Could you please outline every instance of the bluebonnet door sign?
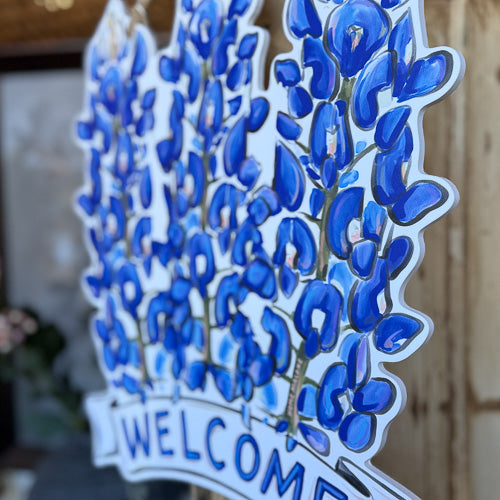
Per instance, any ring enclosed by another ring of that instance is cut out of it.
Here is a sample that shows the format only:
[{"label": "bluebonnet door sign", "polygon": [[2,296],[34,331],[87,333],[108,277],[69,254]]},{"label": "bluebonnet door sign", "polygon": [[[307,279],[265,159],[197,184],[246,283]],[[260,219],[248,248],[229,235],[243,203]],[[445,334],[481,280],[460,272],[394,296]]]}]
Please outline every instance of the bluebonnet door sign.
[{"label": "bluebonnet door sign", "polygon": [[402,291],[423,257],[422,230],[453,208],[458,198],[450,182],[423,173],[422,115],[426,107],[450,93],[462,78],[463,58],[450,48],[427,48],[421,0],[286,0],[282,20],[293,50],[274,59],[268,83],[263,78],[269,34],[253,24],[264,2],[255,0],[178,0],[170,46],[159,50],[149,29],[133,22],[121,0],[111,0],[87,49],[84,108],[76,124],[78,141],[85,152],[85,183],[75,199],[91,261],[82,278],[83,287],[95,310],[89,327],[108,390],[88,397],[87,408],[92,428],[94,461],[99,466],[116,465],[127,480],[176,479],[201,485],[233,499],[408,499],[416,497],[372,467],[370,460],[383,444],[388,426],[405,404],[405,386],[383,366],[407,358],[427,340],[431,332],[431,321],[405,304]]}]

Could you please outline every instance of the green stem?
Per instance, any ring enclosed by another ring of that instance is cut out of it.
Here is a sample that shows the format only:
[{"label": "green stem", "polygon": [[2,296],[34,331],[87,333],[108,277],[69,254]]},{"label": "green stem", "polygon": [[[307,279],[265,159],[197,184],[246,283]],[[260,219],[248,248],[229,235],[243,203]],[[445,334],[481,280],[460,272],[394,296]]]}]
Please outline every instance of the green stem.
[{"label": "green stem", "polygon": [[288,432],[292,435],[296,433],[299,419],[297,408],[297,401],[301,391],[309,361],[305,354],[305,342],[302,342],[299,349],[296,360],[285,410],[284,418],[288,421],[289,425]]}]

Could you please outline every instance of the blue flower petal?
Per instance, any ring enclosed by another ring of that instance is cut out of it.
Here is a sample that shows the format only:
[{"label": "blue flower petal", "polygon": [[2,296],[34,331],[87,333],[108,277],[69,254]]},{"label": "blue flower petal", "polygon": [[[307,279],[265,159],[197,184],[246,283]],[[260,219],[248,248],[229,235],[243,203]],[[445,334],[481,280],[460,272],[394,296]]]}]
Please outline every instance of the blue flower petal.
[{"label": "blue flower petal", "polygon": [[214,76],[219,76],[225,73],[228,65],[228,53],[227,55],[228,48],[236,42],[237,26],[237,19],[231,19],[225,26],[223,32],[215,46],[212,64],[213,72]]},{"label": "blue flower petal", "polygon": [[301,80],[301,74],[300,69],[295,61],[288,59],[290,60],[277,61],[275,65],[275,72],[277,80],[285,87],[291,87],[297,85]]},{"label": "blue flower petal", "polygon": [[390,151],[382,153],[378,153],[375,158],[375,167],[373,171],[373,178],[372,182],[374,199],[380,204],[385,206],[394,203],[402,194],[406,192],[406,180],[404,176],[403,165],[410,157],[413,150],[413,141],[410,128],[406,127],[402,135],[400,136],[395,145]]},{"label": "blue flower petal", "polygon": [[203,0],[193,13],[189,27],[190,36],[193,43],[196,47],[200,55],[204,59],[208,59],[211,53],[213,45],[221,30],[222,24],[222,9],[219,1],[215,0]]},{"label": "blue flower petal", "polygon": [[405,85],[397,102],[403,102],[413,98],[427,95],[440,89],[448,80],[451,73],[452,62],[450,53],[445,52],[439,52],[424,59],[420,59],[415,62],[411,70]]},{"label": "blue flower petal", "polygon": [[310,209],[312,217],[317,217],[320,212],[323,208],[325,200],[325,195],[321,190],[314,188],[311,194],[310,201]]},{"label": "blue flower petal", "polygon": [[372,272],[376,257],[377,251],[377,245],[372,240],[365,240],[354,245],[352,256],[352,265],[354,270],[358,276],[364,279],[368,278]]},{"label": "blue flower petal", "polygon": [[294,316],[294,321],[298,331],[306,340],[316,329],[313,324],[313,312],[320,311],[324,313],[324,320],[319,330],[322,351],[328,352],[335,346],[338,337],[340,317],[343,300],[341,295],[336,288],[319,280],[315,280],[308,283],[298,303]]},{"label": "blue flower petal", "polygon": [[393,354],[403,350],[408,343],[422,330],[423,326],[418,320],[409,316],[401,314],[394,314],[388,316],[381,321],[377,327],[375,333],[375,344],[377,349],[388,354]]},{"label": "blue flower petal", "polygon": [[131,76],[134,77],[139,76],[143,74],[147,66],[148,54],[145,40],[141,33],[137,30],[136,40],[135,55],[131,71]]},{"label": "blue flower petal", "polygon": [[349,224],[353,219],[361,217],[363,205],[364,189],[359,187],[354,187],[346,190],[337,195],[330,207],[328,218],[328,242],[333,253],[338,257],[343,259],[347,259],[352,250],[352,245],[347,236],[348,228]]},{"label": "blue flower petal", "polygon": [[316,400],[318,391],[318,389],[312,385],[306,384],[302,389],[297,400],[297,410],[300,416],[308,418],[316,418],[317,416]]},{"label": "blue flower petal", "polygon": [[243,185],[249,189],[252,189],[256,183],[261,171],[261,168],[258,162],[253,158],[248,158],[243,162],[238,171],[238,179]]},{"label": "blue flower petal", "polygon": [[254,54],[257,46],[258,40],[258,34],[246,34],[242,39],[239,46],[237,54],[238,58],[243,59],[250,59]]},{"label": "blue flower petal", "polygon": [[299,421],[298,426],[300,431],[307,443],[316,451],[320,454],[324,456],[328,456],[330,452],[330,441],[327,435],[322,431]]},{"label": "blue flower petal", "polygon": [[391,242],[391,244],[388,250],[386,260],[391,280],[396,278],[399,274],[406,266],[411,258],[413,253],[413,243],[408,237],[399,237]]},{"label": "blue flower petal", "polygon": [[391,110],[382,116],[378,121],[375,133],[375,141],[380,148],[385,151],[391,149],[403,130],[410,115],[412,109],[408,106],[401,106]]},{"label": "blue flower petal", "polygon": [[395,222],[400,225],[406,226],[414,224],[423,218],[430,212],[442,206],[448,200],[448,193],[438,183],[422,181],[416,183],[409,187],[406,193],[399,198],[390,210],[391,219]]},{"label": "blue flower petal", "polygon": [[300,137],[302,130],[301,126],[296,123],[292,118],[282,112],[278,112],[277,123],[277,130],[283,138],[294,141]]},{"label": "blue flower petal", "polygon": [[337,430],[341,423],[344,413],[342,406],[339,399],[347,390],[347,373],[345,364],[336,364],[331,366],[325,374],[321,382],[317,402],[317,409],[318,421],[323,428],[330,430]]},{"label": "blue flower petal", "polygon": [[395,77],[393,87],[393,97],[399,97],[405,84],[409,69],[413,64],[415,57],[415,44],[412,17],[409,9],[397,23],[392,30],[389,38],[388,47],[397,57]]},{"label": "blue flower petal", "polygon": [[291,340],[289,331],[286,322],[272,311],[269,307],[266,307],[262,319],[262,326],[266,332],[270,334],[272,338],[271,345],[269,349],[269,355],[273,357],[276,363],[276,373],[281,374],[286,373],[290,364]]},{"label": "blue flower petal", "polygon": [[282,205],[292,212],[297,210],[302,203],[304,194],[305,184],[304,176],[298,160],[290,150],[280,143],[276,148],[276,176],[274,182],[274,188],[279,198]]},{"label": "blue flower petal", "polygon": [[347,367],[347,383],[349,388],[354,390],[365,383],[370,374],[370,345],[367,335],[355,332],[351,332],[344,341],[341,348],[340,355]]},{"label": "blue flower petal", "polygon": [[291,0],[288,9],[287,19],[290,30],[297,38],[303,38],[308,34],[314,37],[319,37],[322,33],[322,26],[313,3],[309,0]]},{"label": "blue flower petal", "polygon": [[260,259],[257,259],[252,262],[243,275],[242,279],[242,283],[252,291],[256,293],[260,296],[267,299],[274,299],[276,292],[276,281],[273,270],[267,263]]},{"label": "blue flower petal", "polygon": [[327,39],[328,47],[339,63],[341,72],[344,77],[351,77],[358,73],[366,64],[377,50],[383,46],[388,34],[389,20],[383,10],[374,2],[370,0],[349,0],[334,10],[328,22],[328,34]]},{"label": "blue flower petal", "polygon": [[302,118],[308,114],[312,111],[313,105],[312,100],[308,92],[303,88],[299,86],[296,86],[289,89],[288,99],[289,111],[291,115],[295,118]]},{"label": "blue flower petal", "polygon": [[377,260],[372,276],[369,280],[360,282],[356,288],[352,299],[351,314],[351,323],[358,331],[367,332],[374,328],[383,315],[379,307],[378,298],[381,293],[385,293],[386,288],[388,284],[388,271],[384,260]]},{"label": "blue flower petal", "polygon": [[232,0],[228,13],[228,18],[231,18],[236,15],[240,16],[244,15],[250,5],[251,1],[252,0]]},{"label": "blue flower petal", "polygon": [[246,156],[247,137],[246,134],[246,118],[240,118],[229,133],[224,148],[224,163],[225,171],[228,176],[234,175],[238,171]]},{"label": "blue flower petal", "polygon": [[251,132],[257,132],[261,128],[267,117],[269,112],[269,102],[264,98],[256,98],[251,101],[250,108],[250,113],[248,117],[247,126],[247,130]]},{"label": "blue flower petal", "polygon": [[311,67],[313,71],[313,75],[311,79],[310,87],[311,93],[316,99],[329,99],[338,88],[338,81],[339,77],[337,68],[331,58],[327,56],[323,43],[320,39],[312,38],[307,37],[304,42],[304,54],[303,58],[305,67]]},{"label": "blue flower petal", "polygon": [[[211,238],[205,233],[198,233],[191,238],[189,251],[190,259],[190,272],[192,283],[199,289],[200,293],[204,299],[207,295],[207,285],[211,282],[215,275],[215,265],[214,256],[211,243]],[[197,262],[199,257],[203,257],[204,263],[203,267],[204,271],[203,273],[199,272]]]},{"label": "blue flower petal", "polygon": [[368,63],[362,71],[354,86],[352,96],[353,101],[354,117],[360,127],[368,129],[374,125],[378,115],[378,107],[377,98],[378,92],[390,86],[392,81],[392,57],[390,52],[385,52]]},{"label": "blue flower petal", "polygon": [[374,441],[376,426],[376,419],[373,415],[361,414],[353,412],[344,419],[339,431],[339,437],[346,447],[353,451],[360,452],[367,448]]},{"label": "blue flower petal", "polygon": [[395,387],[387,381],[382,379],[373,379],[366,382],[368,383],[355,392],[353,400],[353,407],[356,411],[360,412],[381,413],[388,410],[393,404],[395,397]]}]

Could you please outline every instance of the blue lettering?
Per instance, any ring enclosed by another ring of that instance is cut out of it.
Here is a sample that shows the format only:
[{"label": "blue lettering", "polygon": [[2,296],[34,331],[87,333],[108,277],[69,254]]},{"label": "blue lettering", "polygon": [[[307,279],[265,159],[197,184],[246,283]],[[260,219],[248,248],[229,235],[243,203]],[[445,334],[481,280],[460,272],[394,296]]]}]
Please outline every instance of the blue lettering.
[{"label": "blue lettering", "polygon": [[156,425],[158,436],[158,445],[161,455],[166,456],[170,456],[174,454],[173,449],[167,449],[163,448],[162,441],[162,437],[170,433],[167,427],[160,427],[160,420],[168,416],[170,412],[166,411],[161,412],[157,412],[155,416]]},{"label": "blue lettering", "polygon": [[211,449],[210,442],[210,438],[213,430],[217,427],[221,427],[225,430],[226,426],[222,419],[217,417],[211,420],[208,425],[207,429],[206,438],[206,443],[207,453],[210,460],[212,464],[216,470],[222,470],[225,466],[225,461],[216,461],[213,456]]},{"label": "blue lettering", "polygon": [[303,486],[304,467],[297,462],[284,480],[283,477],[278,451],[274,449],[270,459],[268,468],[261,487],[261,491],[264,495],[270,486],[273,476],[276,475],[279,496],[282,497],[289,488],[294,480],[296,481],[293,499],[296,500],[300,500]]},{"label": "blue lettering", "polygon": [[200,453],[189,449],[187,439],[187,432],[185,416],[185,412],[183,410],[181,413],[182,426],[183,434],[183,438],[184,454],[186,459],[191,460],[200,460]]},{"label": "blue lettering", "polygon": [[348,496],[337,488],[329,483],[325,480],[319,476],[317,483],[314,498],[314,500],[322,500],[326,492],[336,499],[341,500],[348,500]]},{"label": "blue lettering", "polygon": [[[235,464],[238,472],[241,478],[246,481],[251,481],[256,475],[258,471],[260,463],[260,453],[257,444],[255,440],[250,434],[245,434],[239,437],[236,447],[235,456]],[[253,468],[247,473],[242,470],[241,461],[241,456],[243,447],[245,443],[250,443],[254,450],[254,461]]]},{"label": "blue lettering", "polygon": [[136,418],[133,418],[133,422],[135,433],[135,440],[131,440],[127,431],[127,426],[124,418],[122,418],[122,425],[126,441],[132,458],[135,459],[138,446],[141,445],[146,456],[149,456],[150,451],[149,444],[150,435],[149,430],[149,420],[146,412],[144,415],[145,424],[145,428],[144,435],[142,435]]}]

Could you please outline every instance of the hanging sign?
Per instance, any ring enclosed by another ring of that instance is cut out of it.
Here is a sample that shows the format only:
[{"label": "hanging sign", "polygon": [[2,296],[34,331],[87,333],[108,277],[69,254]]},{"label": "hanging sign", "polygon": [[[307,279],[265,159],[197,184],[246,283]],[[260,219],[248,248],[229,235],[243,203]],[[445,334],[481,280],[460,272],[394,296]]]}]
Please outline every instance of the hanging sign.
[{"label": "hanging sign", "polygon": [[170,478],[199,484],[234,499],[406,499],[415,497],[371,466],[370,459],[382,447],[388,426],[405,405],[404,385],[383,366],[407,358],[429,338],[431,321],[404,304],[404,287],[423,257],[423,229],[451,210],[458,198],[450,182],[423,173],[422,115],[425,107],[452,91],[463,75],[462,56],[447,48],[427,48],[420,0],[286,0],[284,30],[294,49],[272,61],[268,90],[263,80],[268,34],[253,24],[263,2],[248,0],[178,0],[170,46],[159,51],[147,27],[133,23],[121,0],[111,0],[87,51],[85,105],[77,126],[78,141],[86,152],[86,183],[77,197],[77,208],[83,219],[91,262],[83,277],[83,288],[96,310],[90,326],[101,369],[107,381],[107,391],[88,398],[96,465],[116,465],[128,481]]}]

